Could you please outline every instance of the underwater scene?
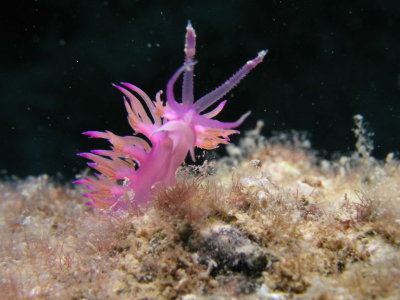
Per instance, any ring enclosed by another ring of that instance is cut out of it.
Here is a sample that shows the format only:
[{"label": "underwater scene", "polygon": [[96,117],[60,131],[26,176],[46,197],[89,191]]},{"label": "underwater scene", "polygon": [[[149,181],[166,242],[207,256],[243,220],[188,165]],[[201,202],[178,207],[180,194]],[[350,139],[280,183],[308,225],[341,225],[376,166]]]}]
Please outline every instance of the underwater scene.
[{"label": "underwater scene", "polygon": [[258,1],[144,1],[140,0],[78,1],[29,0],[12,2],[2,13],[0,72],[1,129],[0,183],[0,299],[88,299],[172,299],[193,300],[236,299],[400,299],[400,138],[397,133],[400,123],[400,1]]}]

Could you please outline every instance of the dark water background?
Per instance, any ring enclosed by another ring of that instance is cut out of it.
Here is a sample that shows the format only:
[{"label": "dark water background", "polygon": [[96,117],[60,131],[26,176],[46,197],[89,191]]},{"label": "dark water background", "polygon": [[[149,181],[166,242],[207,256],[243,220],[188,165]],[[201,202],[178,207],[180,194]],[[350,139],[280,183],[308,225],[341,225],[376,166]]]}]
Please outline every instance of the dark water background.
[{"label": "dark water background", "polygon": [[295,129],[307,131],[311,136],[313,147],[327,157],[338,151],[344,154],[354,148],[352,116],[358,113],[364,115],[375,135],[375,156],[382,158],[389,152],[400,150],[400,25],[400,1],[319,1],[218,1],[214,0],[192,1],[76,1],[37,0],[7,2],[9,8],[2,7],[0,33],[0,126],[1,140],[0,167],[4,174],[14,174],[20,176],[61,173],[67,180],[85,167],[85,160],[75,156],[75,153],[106,147],[106,143],[90,140],[79,133],[88,130],[109,130],[122,135],[130,133],[120,93],[110,86],[112,82],[127,81],[139,86],[152,96],[165,85],[172,73],[181,65],[183,57],[183,41],[187,19],[191,20],[197,32],[198,44],[195,86],[195,96],[201,96],[223,81],[260,50],[266,48],[270,50],[265,62],[250,74],[228,97],[230,101],[221,117],[223,121],[233,121],[248,109],[254,112],[240,129],[252,129],[259,118],[265,121],[265,136],[274,131]]}]

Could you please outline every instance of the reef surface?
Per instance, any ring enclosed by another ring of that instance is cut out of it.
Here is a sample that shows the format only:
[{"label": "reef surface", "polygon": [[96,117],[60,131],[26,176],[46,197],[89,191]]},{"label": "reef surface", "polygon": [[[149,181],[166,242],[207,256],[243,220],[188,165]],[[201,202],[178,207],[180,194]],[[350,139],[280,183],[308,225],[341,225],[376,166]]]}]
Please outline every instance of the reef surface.
[{"label": "reef surface", "polygon": [[400,299],[400,176],[399,161],[390,153],[384,161],[375,160],[370,153],[371,147],[361,127],[356,130],[356,151],[331,160],[320,159],[310,148],[309,141],[298,134],[280,135],[267,139],[260,136],[260,125],[254,130],[247,133],[238,146],[228,146],[229,157],[205,163],[201,166],[184,166],[179,170],[177,184],[165,190],[157,191],[155,198],[142,215],[118,214],[106,214],[83,205],[82,190],[58,183],[47,176],[5,180],[0,183],[0,288],[4,299],[283,299]]}]

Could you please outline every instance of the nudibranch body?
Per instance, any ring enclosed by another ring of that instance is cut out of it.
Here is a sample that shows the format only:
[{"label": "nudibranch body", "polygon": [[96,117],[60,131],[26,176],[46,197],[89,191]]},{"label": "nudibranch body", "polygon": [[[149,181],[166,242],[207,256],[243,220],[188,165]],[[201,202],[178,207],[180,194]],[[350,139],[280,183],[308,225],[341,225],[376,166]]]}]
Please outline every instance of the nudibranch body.
[{"label": "nudibranch body", "polygon": [[[107,139],[112,145],[111,150],[94,150],[89,153],[79,153],[83,157],[92,160],[88,165],[99,172],[94,177],[85,177],[74,182],[86,186],[90,191],[82,196],[92,199],[87,204],[94,207],[106,209],[136,211],[150,201],[152,196],[152,190],[155,186],[168,187],[174,183],[176,170],[184,161],[188,153],[194,158],[194,148],[215,149],[221,144],[229,144],[229,135],[240,133],[232,128],[239,126],[251,112],[245,114],[235,122],[221,122],[214,119],[223,109],[227,101],[223,101],[208,112],[204,112],[218,101],[232,89],[255,67],[262,61],[267,51],[260,51],[256,58],[247,62],[242,68],[221,85],[214,90],[195,101],[193,94],[193,80],[195,61],[196,34],[189,21],[186,31],[184,64],[173,75],[167,84],[166,91],[166,102],[161,101],[162,90],[156,94],[155,100],[151,100],[149,96],[137,86],[127,83],[122,83],[114,86],[123,93],[124,102],[128,115],[128,121],[135,134],[131,136],[119,136],[107,131],[103,132],[93,131],[83,132],[91,138],[100,138]],[[174,93],[175,82],[183,75],[181,102],[176,101]]]}]

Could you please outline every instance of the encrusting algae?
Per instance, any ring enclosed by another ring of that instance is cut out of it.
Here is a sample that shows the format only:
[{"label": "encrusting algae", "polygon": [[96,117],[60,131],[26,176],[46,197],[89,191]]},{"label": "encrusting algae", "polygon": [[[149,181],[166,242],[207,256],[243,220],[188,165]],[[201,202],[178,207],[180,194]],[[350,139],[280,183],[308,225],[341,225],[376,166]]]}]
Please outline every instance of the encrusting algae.
[{"label": "encrusting algae", "polygon": [[[81,204],[80,191],[51,181],[47,176],[2,182],[0,198],[1,245],[0,286],[3,299],[270,299],[397,299],[400,295],[400,233],[399,224],[400,178],[399,163],[390,153],[385,162],[375,160],[366,150],[371,145],[366,137],[357,136],[357,152],[334,161],[318,160],[309,147],[309,142],[300,135],[278,136],[266,139],[259,135],[261,123],[258,128],[250,132],[242,140],[239,147],[233,146],[229,149],[230,157],[198,167],[182,167],[179,171],[176,184],[166,190],[157,190],[152,206],[144,214],[132,216],[126,211],[117,216],[104,215]],[[206,175],[211,169],[215,170],[213,175]]]}]

